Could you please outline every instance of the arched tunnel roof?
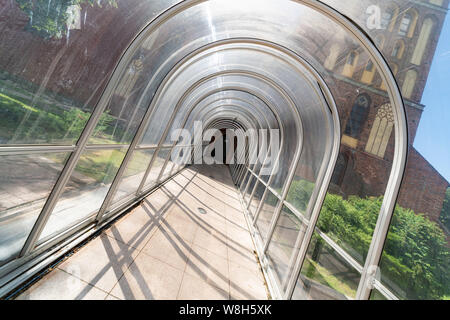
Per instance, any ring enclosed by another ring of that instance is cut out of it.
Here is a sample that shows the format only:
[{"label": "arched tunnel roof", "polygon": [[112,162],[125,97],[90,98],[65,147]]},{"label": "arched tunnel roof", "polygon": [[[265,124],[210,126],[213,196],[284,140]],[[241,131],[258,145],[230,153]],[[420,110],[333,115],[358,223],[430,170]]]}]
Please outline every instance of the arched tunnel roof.
[{"label": "arched tunnel roof", "polygon": [[[232,178],[240,192],[259,256],[273,297],[289,299],[299,297],[308,280],[302,270],[311,255],[311,246],[320,240],[358,277],[351,293],[339,293],[351,298],[368,299],[375,289],[392,300],[399,294],[393,287],[377,278],[374,286],[373,270],[380,262],[406,166],[409,139],[405,105],[392,65],[381,51],[376,35],[354,17],[353,10],[359,12],[355,3],[348,12],[333,1],[298,0],[256,1],[219,0],[157,1],[134,0],[129,3],[119,1],[117,6],[85,8],[82,4],[70,8],[72,22],[67,22],[67,30],[60,30],[53,34],[46,30],[24,33],[23,37],[29,39],[24,56],[34,48],[44,48],[53,55],[50,64],[43,59],[37,65],[45,64],[41,71],[29,76],[23,61],[11,63],[7,72],[18,84],[8,101],[15,103],[24,96],[24,88],[36,88],[25,117],[18,122],[18,130],[2,139],[0,157],[41,155],[57,172],[47,178],[42,198],[33,200],[34,211],[12,213],[27,216],[18,238],[10,237],[0,258],[0,285],[9,290],[17,284],[24,269],[37,263],[37,257],[49,256],[54,248],[76,234],[103,227],[203,154],[207,142],[196,138],[199,126],[201,135],[211,129],[267,132],[271,146],[259,162],[253,162],[252,152],[261,152],[262,146],[252,146],[245,140],[242,154],[234,156],[229,166]],[[334,195],[345,201],[354,196],[362,199],[379,197],[379,205],[363,249],[350,248],[338,238],[322,228],[326,201]],[[277,241],[282,224],[289,220],[298,229],[285,262],[285,270],[277,269]],[[342,186],[346,173],[340,173],[352,157],[380,162],[354,165],[361,171],[346,192]],[[369,110],[371,104],[384,105],[384,113],[368,123],[379,131],[362,128],[362,124],[376,112]],[[184,162],[177,163],[172,156],[181,151]],[[22,15],[19,7],[10,7],[10,11]],[[42,126],[53,126],[43,133],[38,129]],[[357,73],[361,74],[361,83],[352,78]],[[79,61],[79,71],[69,62]],[[179,144],[182,133],[190,136]],[[35,116],[42,104],[47,106]],[[19,228],[12,224],[8,228]]]}]

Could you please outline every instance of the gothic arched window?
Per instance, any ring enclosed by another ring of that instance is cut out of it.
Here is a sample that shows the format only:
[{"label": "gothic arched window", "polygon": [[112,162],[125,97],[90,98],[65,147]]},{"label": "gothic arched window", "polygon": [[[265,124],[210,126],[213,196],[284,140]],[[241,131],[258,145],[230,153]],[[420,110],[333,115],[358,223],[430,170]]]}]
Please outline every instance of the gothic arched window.
[{"label": "gothic arched window", "polygon": [[414,33],[418,18],[418,14],[416,10],[412,9],[411,9],[404,13],[404,14],[400,23],[400,28],[399,26],[398,34],[402,36],[412,37]]},{"label": "gothic arched window", "polygon": [[415,87],[418,75],[416,71],[414,70],[409,70],[406,74],[405,79],[403,83],[402,89],[402,93],[405,98],[411,98],[413,92]]},{"label": "gothic arched window", "polygon": [[342,74],[348,77],[352,77],[354,72],[359,58],[359,54],[355,51],[351,51],[348,55],[344,67]]},{"label": "gothic arched window", "polygon": [[357,98],[354,104],[344,132],[347,135],[353,138],[358,138],[362,131],[364,125],[367,120],[370,108],[371,101],[369,96],[366,94],[360,94]]},{"label": "gothic arched window", "polygon": [[374,78],[376,68],[371,60],[369,60],[364,70],[361,80],[364,83],[371,84]]},{"label": "gothic arched window", "polygon": [[406,13],[402,18],[399,30],[399,34],[403,36],[405,36],[407,33],[411,24],[412,20],[412,16],[408,13]]},{"label": "gothic arched window", "polygon": [[403,55],[405,48],[404,42],[402,40],[398,40],[395,44],[391,55],[396,58],[399,59],[401,59]]},{"label": "gothic arched window", "polygon": [[370,153],[378,156],[383,158],[385,154],[387,146],[393,130],[394,126],[394,117],[391,105],[388,103],[380,107],[377,113],[365,150]]},{"label": "gothic arched window", "polygon": [[434,21],[430,18],[428,18],[424,20],[416,46],[413,55],[411,59],[411,62],[419,66],[422,62],[423,57],[429,41],[430,36],[432,33],[434,25]]}]

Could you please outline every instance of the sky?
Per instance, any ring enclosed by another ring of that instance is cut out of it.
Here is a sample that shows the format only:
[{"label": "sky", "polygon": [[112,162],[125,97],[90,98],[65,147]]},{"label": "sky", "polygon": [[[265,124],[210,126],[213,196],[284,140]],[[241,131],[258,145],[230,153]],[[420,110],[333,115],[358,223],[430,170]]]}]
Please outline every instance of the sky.
[{"label": "sky", "polygon": [[433,166],[443,176],[450,182],[450,15],[449,11],[444,25],[432,65],[422,101],[425,107],[414,144],[416,148]]}]

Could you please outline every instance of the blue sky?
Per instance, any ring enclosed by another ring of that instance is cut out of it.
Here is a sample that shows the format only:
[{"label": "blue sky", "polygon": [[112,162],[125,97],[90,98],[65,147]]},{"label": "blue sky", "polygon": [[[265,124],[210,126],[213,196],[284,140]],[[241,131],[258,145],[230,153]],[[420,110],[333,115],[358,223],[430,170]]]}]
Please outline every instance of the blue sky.
[{"label": "blue sky", "polygon": [[441,35],[428,80],[422,100],[422,102],[426,107],[421,120],[414,145],[421,154],[450,182],[450,17],[447,16]]}]

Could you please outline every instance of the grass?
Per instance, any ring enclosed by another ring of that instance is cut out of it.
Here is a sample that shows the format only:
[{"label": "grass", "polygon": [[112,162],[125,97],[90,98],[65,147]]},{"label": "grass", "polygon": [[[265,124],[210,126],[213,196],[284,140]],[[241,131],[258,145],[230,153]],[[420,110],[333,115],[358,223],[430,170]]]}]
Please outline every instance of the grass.
[{"label": "grass", "polygon": [[[85,152],[81,157],[76,166],[76,172],[84,175],[95,180],[98,183],[103,183],[107,184],[111,183],[123,161],[126,150],[122,149],[123,150],[101,150]],[[130,162],[125,173],[126,176],[131,176],[145,171],[150,160],[149,155],[141,151],[135,151],[133,158]],[[62,154],[50,154],[46,156],[56,162],[61,162]]]},{"label": "grass", "polygon": [[33,112],[39,112],[39,110],[28,105],[27,105],[24,103],[9,96],[5,95],[1,93],[0,94],[0,98],[5,100],[9,100],[10,104],[11,102]]},{"label": "grass", "polygon": [[[103,183],[108,184],[112,182],[122,162],[126,152],[122,150],[98,150],[96,151],[88,151],[83,154],[79,160],[76,167],[75,172],[80,173],[94,180],[98,183]],[[62,154],[47,154],[46,157],[56,162],[61,162]]]},{"label": "grass", "polygon": [[[43,107],[38,105],[31,106],[29,102],[22,101],[28,99],[11,95],[0,93],[0,139],[1,143],[32,144],[39,143],[44,144],[48,143],[69,144],[73,144],[77,140],[85,126],[90,116],[90,112],[85,112],[77,108],[73,108],[69,110],[60,108],[47,104]],[[115,144],[120,143],[119,140],[128,141],[124,143],[129,143],[134,132],[125,132],[120,126],[116,126],[116,121],[114,117],[104,112],[89,141],[90,144]]]},{"label": "grass", "polygon": [[[66,119],[60,115],[41,110],[13,97],[0,93],[0,138],[7,143],[14,140],[14,143],[50,143],[56,140],[61,140],[66,133],[68,124]],[[122,150],[103,150],[86,152],[80,159],[76,168],[76,172],[80,173],[99,182],[109,184],[114,178],[118,169],[122,162],[126,151]],[[141,152],[136,152],[132,162],[127,171],[130,176],[142,171],[147,164],[148,160],[148,156]],[[100,133],[100,136],[92,137],[89,142],[93,144],[117,144],[109,137],[102,137]],[[49,159],[59,163],[65,162],[61,157],[66,157],[66,154],[60,154],[55,153],[44,155]]]},{"label": "grass", "polygon": [[340,279],[334,275],[328,270],[322,266],[318,263],[308,258],[306,258],[302,269],[302,273],[310,279],[314,280],[335,290],[349,297],[355,297],[356,293],[356,290],[352,288],[341,279]]},{"label": "grass", "polygon": [[123,150],[101,150],[97,151],[90,151],[84,154],[80,159],[77,164],[76,171],[92,178],[98,182],[101,182],[107,184],[111,183],[115,176],[119,167],[123,160],[125,153]]},{"label": "grass", "polygon": [[20,144],[37,143],[48,143],[52,141],[64,139],[66,125],[64,119],[59,115],[51,113],[29,105],[26,103],[10,96],[0,93],[0,139],[6,142],[12,142]]}]

